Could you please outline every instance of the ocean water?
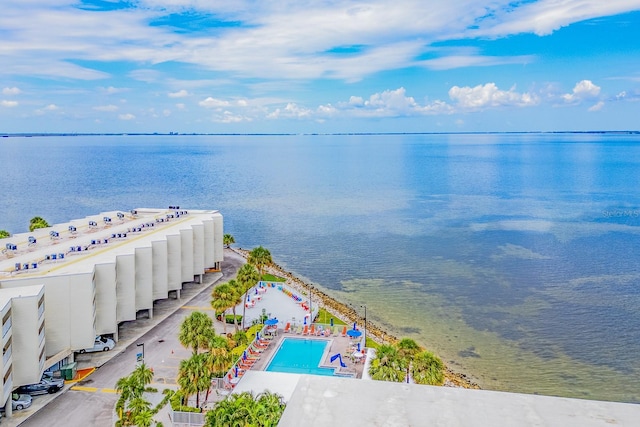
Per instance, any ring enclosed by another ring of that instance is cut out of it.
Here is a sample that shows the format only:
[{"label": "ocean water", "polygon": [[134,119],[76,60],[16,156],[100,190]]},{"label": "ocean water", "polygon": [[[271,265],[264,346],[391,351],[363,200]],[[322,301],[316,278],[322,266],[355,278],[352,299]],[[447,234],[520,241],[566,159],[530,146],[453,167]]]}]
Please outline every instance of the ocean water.
[{"label": "ocean water", "polygon": [[175,206],[219,209],[225,217],[225,231],[234,235],[239,247],[267,246],[277,263],[309,281],[338,299],[354,305],[364,315],[361,305],[367,306],[367,320],[384,327],[398,337],[410,336],[441,356],[449,366],[472,377],[484,388],[490,389],[640,403],[640,188],[640,136],[616,134],[467,134],[461,135],[227,136],[127,136],[13,137],[0,139],[2,171],[0,229],[25,232],[30,218],[39,214],[52,224],[108,210]]}]

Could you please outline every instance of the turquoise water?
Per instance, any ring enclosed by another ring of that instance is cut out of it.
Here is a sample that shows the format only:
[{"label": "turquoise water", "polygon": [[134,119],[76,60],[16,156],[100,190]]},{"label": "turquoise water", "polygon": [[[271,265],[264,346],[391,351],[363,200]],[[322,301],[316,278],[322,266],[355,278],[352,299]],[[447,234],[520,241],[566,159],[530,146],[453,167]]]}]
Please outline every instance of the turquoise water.
[{"label": "turquoise water", "polygon": [[284,338],[276,353],[265,370],[272,371],[289,373],[334,376],[334,368],[323,368],[318,366],[329,342],[325,340],[315,340],[291,338]]},{"label": "turquoise water", "polygon": [[483,388],[596,399],[640,402],[640,257],[640,135],[606,134],[465,134],[457,135],[126,136],[1,138],[0,147],[3,175],[0,191],[0,229],[26,232],[30,217],[41,216],[53,224],[109,210],[179,205],[191,209],[218,208],[224,216],[226,233],[232,233],[241,248],[268,247],[277,263],[308,280],[327,293],[356,307],[366,304],[368,321],[381,325],[399,337],[411,337],[441,356],[448,366],[472,376]]}]

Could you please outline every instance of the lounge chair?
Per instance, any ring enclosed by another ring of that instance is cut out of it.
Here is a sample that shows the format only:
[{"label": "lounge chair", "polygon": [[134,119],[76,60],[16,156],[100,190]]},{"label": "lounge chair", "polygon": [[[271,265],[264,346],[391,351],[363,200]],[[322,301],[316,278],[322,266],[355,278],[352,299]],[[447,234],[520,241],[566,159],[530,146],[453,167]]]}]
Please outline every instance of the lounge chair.
[{"label": "lounge chair", "polygon": [[342,337],[346,337],[347,329],[347,327],[346,324],[343,328],[341,335]]},{"label": "lounge chair", "polygon": [[296,330],[296,334],[299,335],[302,333],[303,327],[302,325],[299,325]]},{"label": "lounge chair", "polygon": [[324,334],[322,334],[326,337],[330,337],[332,332],[330,328],[328,327],[324,329]]},{"label": "lounge chair", "polygon": [[286,333],[290,332],[291,326],[289,322],[288,322],[285,327],[284,329],[284,333]]},{"label": "lounge chair", "polygon": [[309,331],[309,335],[315,335],[316,329],[315,330],[315,326],[316,325],[312,324]]},{"label": "lounge chair", "polygon": [[304,325],[304,329],[303,330],[302,335],[309,335],[309,327],[308,325]]},{"label": "lounge chair", "polygon": [[333,336],[336,337],[339,335],[339,328],[337,325],[333,327]]}]

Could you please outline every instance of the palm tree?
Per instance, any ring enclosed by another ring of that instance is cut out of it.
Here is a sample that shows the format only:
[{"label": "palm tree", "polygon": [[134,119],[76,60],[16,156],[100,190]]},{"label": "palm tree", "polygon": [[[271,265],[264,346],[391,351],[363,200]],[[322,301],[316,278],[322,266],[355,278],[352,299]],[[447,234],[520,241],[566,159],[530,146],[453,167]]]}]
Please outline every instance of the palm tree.
[{"label": "palm tree", "polygon": [[149,410],[142,410],[135,415],[134,418],[135,425],[139,427],[149,427],[152,425],[153,417],[153,412]]},{"label": "palm tree", "polygon": [[257,284],[261,277],[260,273],[256,269],[252,264],[244,264],[240,269],[237,274],[237,278],[236,279],[239,284],[239,288],[243,291],[243,306],[242,327],[244,330],[245,322],[245,318],[247,298],[248,293],[251,288]]},{"label": "palm tree", "polygon": [[42,217],[36,216],[31,219],[29,229],[30,231],[34,231],[35,229],[46,228],[50,226]]},{"label": "palm tree", "polygon": [[411,371],[411,367],[412,361],[414,356],[419,353],[422,349],[413,339],[409,338],[402,338],[396,345],[398,352],[399,357],[404,360],[404,364],[406,367],[406,378],[409,378]]},{"label": "palm tree", "polygon": [[400,357],[409,358],[413,358],[413,356],[423,350],[413,339],[409,338],[403,338],[398,342],[396,346]]},{"label": "palm tree", "polygon": [[419,384],[438,385],[442,385],[444,382],[444,365],[441,359],[430,352],[426,351],[422,351],[413,357],[411,368],[411,374],[414,381]]},{"label": "palm tree", "polygon": [[374,380],[390,381],[399,382],[403,382],[406,375],[406,368],[407,364],[405,359],[400,356],[396,347],[392,345],[389,344],[385,345],[381,345],[377,350],[375,359],[373,360],[369,369],[369,373]]},{"label": "palm tree", "polygon": [[259,404],[265,409],[261,419],[264,425],[271,425],[276,426],[283,413],[286,406],[282,396],[267,390],[259,395],[257,399]]},{"label": "palm tree", "polygon": [[224,234],[223,237],[223,244],[228,248],[229,248],[231,244],[236,243],[233,235],[229,234]]},{"label": "palm tree", "polygon": [[145,387],[152,382],[153,376],[154,374],[152,369],[147,367],[146,364],[142,363],[135,368],[131,376],[139,388],[140,388],[144,391]]},{"label": "palm tree", "polygon": [[212,319],[204,313],[196,311],[184,319],[180,328],[180,332],[178,337],[181,344],[187,348],[192,348],[193,354],[197,354],[199,349],[205,349],[212,337],[215,336]]},{"label": "palm tree", "polygon": [[226,320],[224,317],[224,311],[231,307],[232,309],[236,332],[238,329],[235,307],[242,302],[242,292],[239,292],[239,285],[235,279],[231,279],[231,280],[216,287],[212,292],[212,300],[211,304],[213,309],[223,311],[224,332],[226,333]]},{"label": "palm tree", "polygon": [[11,234],[6,230],[0,230],[0,239],[6,238],[11,236]]},{"label": "palm tree", "polygon": [[136,368],[130,375],[119,379],[116,384],[116,390],[121,394],[116,404],[116,411],[121,415],[120,425],[133,425],[135,417],[141,413],[150,411],[150,403],[142,397],[147,385],[151,383],[153,376],[153,371],[144,364],[140,364]]},{"label": "palm tree", "polygon": [[255,397],[252,393],[246,392],[238,394],[233,394],[228,398],[216,404],[213,410],[209,411],[206,416],[206,427],[211,427],[235,425],[250,426],[276,426],[280,419],[285,408],[285,404],[281,396],[267,391]]},{"label": "palm tree", "polygon": [[[188,401],[189,395],[196,394],[196,406],[199,407],[199,392],[208,389],[210,382],[210,374],[207,374],[204,361],[203,354],[194,354],[188,359],[182,360],[180,363],[177,381],[179,386],[183,391],[185,395],[185,400]],[[187,402],[182,402],[186,404]]]},{"label": "palm tree", "polygon": [[[233,362],[233,355],[229,351],[227,338],[216,336],[209,344],[209,348],[208,352],[204,353],[204,361],[206,369],[210,374],[210,378],[219,373],[227,371],[231,366]],[[210,388],[208,386],[205,401],[208,399]]]},{"label": "palm tree", "polygon": [[258,269],[261,278],[262,278],[263,270],[264,266],[272,264],[273,262],[270,252],[265,248],[260,246],[250,251],[248,259],[248,263],[255,265]]},{"label": "palm tree", "polygon": [[222,318],[225,335],[226,333],[226,321],[225,314],[228,309],[234,306],[234,303],[236,299],[235,295],[233,295],[234,289],[227,283],[223,283],[213,289],[211,296],[212,297],[211,304],[212,308],[216,311],[216,315],[222,312]]}]

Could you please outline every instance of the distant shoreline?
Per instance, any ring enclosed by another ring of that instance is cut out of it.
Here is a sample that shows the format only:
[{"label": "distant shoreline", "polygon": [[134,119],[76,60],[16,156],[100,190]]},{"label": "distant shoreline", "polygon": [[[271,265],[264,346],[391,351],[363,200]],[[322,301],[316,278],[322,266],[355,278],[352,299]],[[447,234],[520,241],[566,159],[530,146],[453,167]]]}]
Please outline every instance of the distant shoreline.
[{"label": "distant shoreline", "polygon": [[500,135],[523,134],[595,134],[636,135],[640,134],[640,130],[592,130],[586,131],[567,130],[563,131],[480,131],[458,132],[347,132],[325,133],[189,133],[173,132],[163,133],[159,132],[107,133],[49,133],[45,132],[39,133],[0,133],[0,137],[6,138],[41,137],[54,137],[99,136],[302,136],[350,136],[395,135]]},{"label": "distant shoreline", "polygon": [[[311,297],[312,301],[337,317],[349,323],[361,321],[361,316],[352,308],[324,293],[312,284],[308,283],[276,264],[271,265],[273,266],[266,267],[265,271],[274,275],[285,278],[287,285],[294,287],[297,291],[304,295],[308,295],[308,291],[311,290]],[[453,371],[448,367],[446,367],[445,378],[445,386],[466,388],[471,389],[480,389],[479,385],[475,383],[465,374]],[[380,343],[384,341],[391,342],[398,341],[398,338],[391,334],[374,323],[368,321],[367,326],[367,336]],[[247,259],[250,251],[240,248],[232,248],[227,248]]]}]

